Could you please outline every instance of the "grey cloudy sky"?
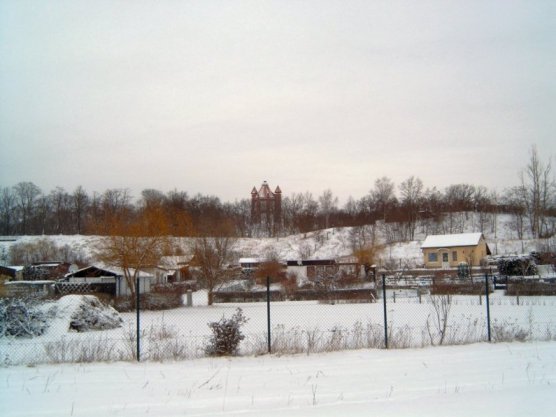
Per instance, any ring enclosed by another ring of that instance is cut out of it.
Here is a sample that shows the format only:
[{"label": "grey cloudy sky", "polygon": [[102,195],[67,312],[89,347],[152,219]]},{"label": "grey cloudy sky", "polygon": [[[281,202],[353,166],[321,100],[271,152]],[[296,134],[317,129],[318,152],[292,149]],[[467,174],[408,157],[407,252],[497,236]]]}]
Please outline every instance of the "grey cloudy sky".
[{"label": "grey cloudy sky", "polygon": [[226,201],[248,197],[252,186],[268,180],[272,188],[279,184],[285,194],[310,190],[316,196],[329,187],[341,198],[364,196],[379,176],[390,176],[397,184],[411,175],[419,176],[428,187],[466,182],[498,189],[517,184],[519,169],[526,164],[528,151],[534,143],[545,157],[556,154],[556,1],[394,1],[209,1],[45,1],[1,0],[0,5],[0,186],[31,180],[47,192],[58,185],[70,190],[81,184],[90,192],[125,186],[138,194],[143,188],[176,189],[216,195]]}]

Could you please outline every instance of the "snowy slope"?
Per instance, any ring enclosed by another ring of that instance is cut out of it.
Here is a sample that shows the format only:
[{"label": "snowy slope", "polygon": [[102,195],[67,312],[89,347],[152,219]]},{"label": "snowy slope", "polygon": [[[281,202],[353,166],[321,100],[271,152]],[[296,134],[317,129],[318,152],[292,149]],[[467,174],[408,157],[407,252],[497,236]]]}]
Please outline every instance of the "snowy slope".
[{"label": "snowy slope", "polygon": [[[262,258],[277,257],[283,260],[312,259],[329,259],[352,255],[353,251],[353,243],[354,235],[352,227],[334,228],[277,238],[242,238],[235,241],[236,262],[242,257],[253,257]],[[484,231],[484,235],[494,255],[528,253],[533,250],[542,251],[549,249],[556,250],[556,239],[542,240],[518,240],[511,224],[513,218],[509,215],[501,214],[496,217],[496,224],[489,224]],[[428,227],[424,224],[420,224],[417,228],[415,241],[387,245],[382,255],[382,259],[392,259],[397,262],[406,263],[417,265],[422,263],[421,245],[427,235]],[[93,248],[98,236],[64,235],[46,236],[58,246],[67,245],[94,260]],[[456,232],[470,233],[478,231],[478,214],[468,213],[455,213],[456,220],[462,225],[462,229]],[[16,242],[0,242],[0,252],[8,252],[11,245],[15,243],[33,242],[45,236],[23,236],[18,238]],[[175,242],[186,254],[191,252],[193,239],[185,238],[176,238]],[[384,243],[384,237],[379,224],[377,228],[377,243]]]}]

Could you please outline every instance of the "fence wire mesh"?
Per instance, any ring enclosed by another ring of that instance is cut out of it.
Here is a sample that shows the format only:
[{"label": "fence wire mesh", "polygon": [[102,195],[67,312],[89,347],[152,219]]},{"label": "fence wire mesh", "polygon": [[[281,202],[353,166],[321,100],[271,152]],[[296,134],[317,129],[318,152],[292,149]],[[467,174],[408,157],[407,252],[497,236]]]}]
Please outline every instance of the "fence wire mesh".
[{"label": "fence wire mesh", "polygon": [[[178,307],[159,310],[143,293],[139,299],[139,310],[134,310],[130,303],[126,312],[89,314],[96,305],[80,303],[81,294],[54,300],[31,303],[26,307],[9,306],[3,300],[0,345],[0,363],[6,366],[23,364],[133,360],[165,361],[197,358],[209,355],[214,341],[214,328],[211,324],[231,319],[240,310],[246,321],[238,326],[241,337],[230,353],[243,355],[311,353],[364,348],[409,348],[482,342],[498,342],[544,340],[556,340],[556,295],[533,295],[534,291],[510,283],[504,288],[496,289],[492,277],[476,275],[472,281],[463,283],[452,277],[425,283],[417,279],[410,282],[385,277],[366,287],[364,297],[361,291],[350,291],[331,287],[293,296],[273,292],[270,286],[255,297],[244,298],[228,295],[216,296],[214,305],[207,305],[207,290],[201,290],[178,294]],[[9,329],[17,321],[23,330],[20,335]],[[224,337],[234,337],[231,332]]]}]

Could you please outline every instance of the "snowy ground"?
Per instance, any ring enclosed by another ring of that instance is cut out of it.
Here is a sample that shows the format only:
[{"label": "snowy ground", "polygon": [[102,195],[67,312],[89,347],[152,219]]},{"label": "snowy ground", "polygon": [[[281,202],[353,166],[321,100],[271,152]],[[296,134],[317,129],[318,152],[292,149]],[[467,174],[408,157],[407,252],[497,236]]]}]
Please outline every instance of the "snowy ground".
[{"label": "snowy ground", "polygon": [[158,417],[173,416],[372,416],[547,416],[556,415],[556,342],[529,343],[477,344],[473,345],[399,350],[363,350],[311,355],[245,357],[208,359],[171,363],[125,363],[74,365],[43,365],[32,367],[0,368],[0,410],[3,417],[28,416],[68,416],[85,417],[154,415]]},{"label": "snowy ground", "polygon": [[[376,303],[334,304],[309,301],[271,303],[272,352],[286,353],[334,351],[343,349],[380,348],[384,346],[384,311],[381,299]],[[247,355],[267,352],[267,318],[266,303],[235,303],[206,306],[206,291],[194,292],[193,307],[181,307],[170,310],[141,312],[141,358],[148,360],[194,359],[203,356],[211,332],[207,323],[217,321],[223,316],[231,317],[239,306],[250,320],[241,330],[247,336],[240,346],[240,352]],[[76,309],[60,306],[55,320],[43,335],[32,338],[0,338],[0,363],[8,366],[41,363],[133,360],[136,350],[136,313],[122,313],[123,325],[118,328],[80,333],[69,330],[70,313]],[[543,341],[556,339],[556,297],[521,297],[504,297],[502,290],[491,295],[490,311],[492,340],[497,342],[518,340]],[[397,297],[395,302],[390,295],[387,305],[387,318],[389,333],[389,346],[398,348],[423,347],[440,343],[440,328],[435,320],[436,312],[428,296],[423,296],[420,304],[418,298]],[[487,340],[487,314],[484,296],[453,296],[443,344],[468,344]],[[74,300],[80,297],[72,296],[62,300]]]}]

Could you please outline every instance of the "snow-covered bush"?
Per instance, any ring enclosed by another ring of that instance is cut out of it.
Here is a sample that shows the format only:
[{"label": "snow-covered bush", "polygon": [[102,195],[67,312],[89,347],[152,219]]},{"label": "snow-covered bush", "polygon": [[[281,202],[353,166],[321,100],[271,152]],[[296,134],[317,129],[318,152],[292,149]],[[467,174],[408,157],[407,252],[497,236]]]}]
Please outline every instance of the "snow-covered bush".
[{"label": "snow-covered bush", "polygon": [[509,256],[507,257],[503,257],[498,259],[498,270],[501,275],[510,276],[528,276],[537,274],[537,268],[534,259],[530,256]]},{"label": "snow-covered bush", "polygon": [[79,332],[84,332],[98,330],[107,330],[117,328],[122,326],[123,320],[115,309],[102,303],[97,297],[89,295],[84,295],[80,296],[65,296],[58,302],[62,304],[68,299],[71,304],[75,304],[75,308],[70,318],[69,329]]},{"label": "snow-covered bush", "polygon": [[248,318],[245,317],[241,308],[237,308],[235,313],[232,317],[228,319],[223,316],[218,322],[207,323],[213,334],[209,340],[208,344],[205,350],[206,354],[210,356],[223,356],[236,354],[238,350],[239,344],[245,337],[241,332],[241,326],[247,322]]},{"label": "snow-covered bush", "polygon": [[35,299],[2,298],[0,301],[0,337],[33,337],[42,335],[48,327],[47,314],[39,308],[39,305]]},{"label": "snow-covered bush", "polygon": [[71,331],[84,332],[96,330],[106,330],[121,327],[123,322],[118,312],[111,307],[100,302],[97,297],[88,295],[68,295],[55,302],[33,299],[4,298],[0,299],[0,337],[35,337],[43,335],[52,326],[63,331]]}]

